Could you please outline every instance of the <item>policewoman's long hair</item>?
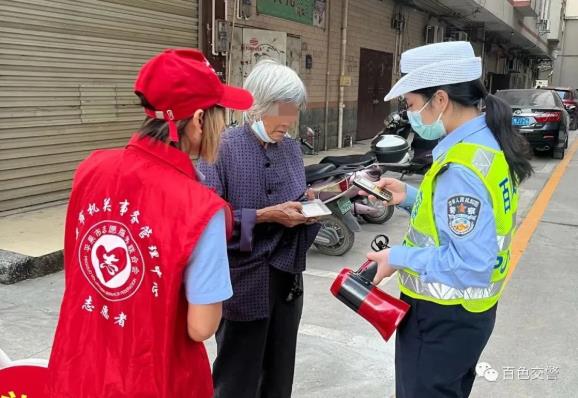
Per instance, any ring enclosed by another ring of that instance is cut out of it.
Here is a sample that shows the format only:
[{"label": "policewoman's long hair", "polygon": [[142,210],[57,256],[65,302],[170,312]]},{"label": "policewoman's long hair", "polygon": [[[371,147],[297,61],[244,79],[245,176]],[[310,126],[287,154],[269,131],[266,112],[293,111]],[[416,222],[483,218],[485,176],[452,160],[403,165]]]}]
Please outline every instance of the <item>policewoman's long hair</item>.
[{"label": "policewoman's long hair", "polygon": [[513,181],[516,186],[532,175],[533,169],[530,161],[532,154],[529,143],[512,125],[512,110],[510,106],[498,97],[488,93],[482,82],[478,79],[473,81],[427,88],[414,91],[414,93],[424,95],[428,100],[440,89],[447,93],[450,100],[465,107],[478,107],[483,99],[486,107],[486,122],[505,155]]}]

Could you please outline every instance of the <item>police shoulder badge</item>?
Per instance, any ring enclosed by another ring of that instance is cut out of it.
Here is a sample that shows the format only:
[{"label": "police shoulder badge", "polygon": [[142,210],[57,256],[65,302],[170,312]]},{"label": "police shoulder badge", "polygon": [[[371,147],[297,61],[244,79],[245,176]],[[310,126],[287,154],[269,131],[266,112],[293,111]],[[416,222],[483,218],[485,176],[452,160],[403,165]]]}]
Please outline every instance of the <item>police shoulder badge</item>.
[{"label": "police shoulder badge", "polygon": [[447,205],[448,225],[451,231],[457,236],[461,237],[466,235],[473,231],[477,222],[479,216],[481,204],[480,200],[472,196],[464,195],[456,195],[448,199]]}]

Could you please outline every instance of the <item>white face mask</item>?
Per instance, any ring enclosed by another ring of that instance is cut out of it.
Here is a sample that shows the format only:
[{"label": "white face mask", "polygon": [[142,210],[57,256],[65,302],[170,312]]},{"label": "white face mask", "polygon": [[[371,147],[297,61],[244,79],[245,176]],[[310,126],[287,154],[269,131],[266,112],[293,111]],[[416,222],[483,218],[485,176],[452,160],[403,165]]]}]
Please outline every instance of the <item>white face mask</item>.
[{"label": "white face mask", "polygon": [[264,124],[262,120],[259,120],[252,123],[251,127],[253,131],[260,140],[265,143],[275,143],[275,142],[267,133]]}]

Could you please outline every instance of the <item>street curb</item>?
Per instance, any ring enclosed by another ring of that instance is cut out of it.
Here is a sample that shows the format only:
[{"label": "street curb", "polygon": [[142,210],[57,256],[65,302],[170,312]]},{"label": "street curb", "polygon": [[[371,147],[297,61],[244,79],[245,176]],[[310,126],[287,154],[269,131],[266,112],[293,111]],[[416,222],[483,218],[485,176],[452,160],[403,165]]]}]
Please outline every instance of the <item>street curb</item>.
[{"label": "street curb", "polygon": [[59,271],[63,269],[63,251],[61,250],[37,257],[25,255],[5,250],[0,249],[0,283],[8,285],[28,279],[40,277]]}]

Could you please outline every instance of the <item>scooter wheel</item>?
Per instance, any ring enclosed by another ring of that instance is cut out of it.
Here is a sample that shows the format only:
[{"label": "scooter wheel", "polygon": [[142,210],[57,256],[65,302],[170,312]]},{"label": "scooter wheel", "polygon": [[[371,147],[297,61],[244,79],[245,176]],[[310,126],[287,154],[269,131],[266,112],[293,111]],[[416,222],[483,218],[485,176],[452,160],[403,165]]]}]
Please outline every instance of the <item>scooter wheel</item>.
[{"label": "scooter wheel", "polygon": [[385,206],[384,205],[383,210],[380,214],[376,216],[372,216],[368,214],[364,214],[360,216],[367,222],[373,224],[382,224],[390,220],[394,213],[394,206]]},{"label": "scooter wheel", "polygon": [[333,256],[340,256],[346,253],[350,250],[354,243],[355,235],[340,218],[334,215],[330,215],[321,222],[324,228],[333,228],[336,232],[339,238],[339,242],[332,246],[326,246],[318,244],[314,244],[317,249],[323,254]]}]

